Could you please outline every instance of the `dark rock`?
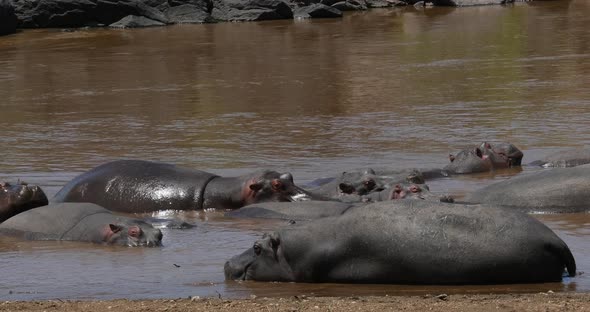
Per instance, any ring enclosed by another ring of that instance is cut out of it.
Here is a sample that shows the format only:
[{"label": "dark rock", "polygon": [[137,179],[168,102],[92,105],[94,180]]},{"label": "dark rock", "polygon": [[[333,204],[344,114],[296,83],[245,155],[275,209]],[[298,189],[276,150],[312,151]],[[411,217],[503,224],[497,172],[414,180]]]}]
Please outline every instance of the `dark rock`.
[{"label": "dark rock", "polygon": [[214,0],[213,4],[212,17],[217,20],[226,21],[256,21],[278,19],[288,19],[293,18],[293,13],[290,7],[286,2],[279,0]]},{"label": "dark rock", "polygon": [[125,17],[130,15],[141,16],[163,23],[167,23],[167,19],[165,15],[156,8],[149,5],[163,5],[163,0],[146,2],[138,0],[116,0],[112,1],[98,0],[15,0],[15,11],[20,23],[19,27],[29,28],[52,27],[77,27],[101,25],[109,25],[120,20]]},{"label": "dark rock", "polygon": [[394,5],[390,2],[386,0],[366,0],[367,7],[370,8],[383,8],[392,6]]},{"label": "dark rock", "polygon": [[436,6],[466,6],[489,5],[494,5],[501,4],[512,3],[515,1],[513,0],[432,0],[432,3]]},{"label": "dark rock", "polygon": [[365,1],[363,0],[359,1],[353,0],[347,0],[345,1],[341,1],[335,3],[331,6],[338,9],[341,11],[350,11],[367,10],[367,5]]},{"label": "dark rock", "polygon": [[317,3],[316,4],[312,4],[308,6],[297,8],[293,13],[295,18],[327,18],[342,17],[342,12],[335,8],[323,4]]},{"label": "dark rock", "polygon": [[168,19],[170,23],[210,23],[215,21],[207,11],[206,6],[205,8],[196,6],[191,4],[183,4],[185,5],[175,6],[170,8],[165,12]]},{"label": "dark rock", "polygon": [[152,20],[142,16],[138,16],[130,15],[108,26],[110,27],[117,28],[134,28],[145,27],[162,26],[167,25],[161,22]]},{"label": "dark rock", "polygon": [[17,18],[15,14],[14,9],[10,1],[11,0],[0,0],[0,35],[4,35],[9,34],[16,32]]}]

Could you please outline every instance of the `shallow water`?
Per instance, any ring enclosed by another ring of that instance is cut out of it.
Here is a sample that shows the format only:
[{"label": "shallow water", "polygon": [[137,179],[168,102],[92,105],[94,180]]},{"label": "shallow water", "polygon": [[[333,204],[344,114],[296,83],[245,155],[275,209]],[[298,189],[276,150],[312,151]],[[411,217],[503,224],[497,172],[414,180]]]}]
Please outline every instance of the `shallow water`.
[{"label": "shallow water", "polygon": [[[394,169],[443,167],[449,153],[483,140],[513,142],[525,152],[524,164],[561,148],[590,147],[590,34],[588,30],[590,2],[574,0],[473,8],[385,9],[347,14],[343,19],[175,26],[134,30],[31,30],[0,38],[0,180],[22,180],[40,185],[51,196],[76,175],[111,159],[132,158],[164,161],[230,176],[261,168],[292,172],[299,184],[354,168],[385,167]],[[155,249],[130,249],[64,242],[23,242],[0,237],[0,300],[62,298],[177,298],[191,295],[233,297],[257,296],[399,294],[546,291],[590,291],[590,280],[585,273],[557,284],[443,287],[224,282],[223,262],[250,247],[257,237],[283,223],[227,220],[218,212],[200,212],[181,216],[198,227],[187,230],[164,230],[164,247]],[[570,245],[582,273],[590,270],[590,214],[537,215]],[[461,196],[483,185],[536,169],[511,170],[442,179],[430,183],[431,191]]]}]

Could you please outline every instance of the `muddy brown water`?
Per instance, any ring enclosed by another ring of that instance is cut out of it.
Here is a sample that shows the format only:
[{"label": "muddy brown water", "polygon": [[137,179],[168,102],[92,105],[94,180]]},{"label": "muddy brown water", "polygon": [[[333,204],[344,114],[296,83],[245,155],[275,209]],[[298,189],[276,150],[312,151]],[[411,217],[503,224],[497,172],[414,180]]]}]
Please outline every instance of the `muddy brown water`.
[{"label": "muddy brown water", "polygon": [[[590,146],[590,3],[584,0],[574,0],[473,8],[385,9],[346,14],[343,19],[188,25],[132,30],[30,30],[0,38],[0,179],[40,184],[50,196],[77,174],[107,161],[123,158],[149,159],[174,163],[224,175],[237,175],[260,167],[292,172],[299,184],[347,170],[370,167],[425,168],[445,166],[448,153],[485,140],[512,142],[525,151],[525,164],[561,148]],[[201,296],[243,297],[256,296],[405,294],[546,291],[590,291],[590,280],[587,273],[553,284],[446,287],[224,282],[223,261],[251,246],[257,237],[283,223],[225,219],[220,212],[187,213],[176,216],[198,224],[191,230],[164,230],[164,247],[149,249],[118,248],[67,242],[25,242],[0,237],[0,300],[142,298]],[[570,245],[581,272],[590,271],[590,213],[588,214],[536,215]],[[444,179],[430,183],[432,191],[460,196],[489,183],[534,170],[526,166],[522,169]]]}]

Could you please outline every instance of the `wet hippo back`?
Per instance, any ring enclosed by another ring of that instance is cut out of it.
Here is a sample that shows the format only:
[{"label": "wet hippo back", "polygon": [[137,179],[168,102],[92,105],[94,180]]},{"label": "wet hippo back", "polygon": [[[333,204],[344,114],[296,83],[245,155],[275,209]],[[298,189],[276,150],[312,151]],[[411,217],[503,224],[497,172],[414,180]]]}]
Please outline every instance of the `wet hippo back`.
[{"label": "wet hippo back", "polygon": [[[0,233],[13,236],[17,236],[30,240],[65,240],[115,244],[131,246],[156,246],[160,245],[162,237],[160,230],[154,228],[150,225],[138,219],[115,215],[102,207],[91,203],[59,203],[33,209],[19,214],[0,224]],[[135,239],[128,236],[134,235]]]},{"label": "wet hippo back", "polygon": [[107,208],[112,211],[131,212],[142,212],[164,210],[184,210],[201,209],[203,201],[203,191],[208,182],[217,176],[203,171],[179,167],[171,164],[137,160],[120,160],[101,165],[77,177],[64,186],[56,195],[52,201],[57,202],[91,202]]},{"label": "wet hippo back", "polygon": [[585,165],[572,168],[563,168],[545,169],[541,171],[514,177],[507,180],[495,183],[467,195],[465,201],[471,203],[483,203],[517,208],[529,212],[553,212],[551,213],[590,211],[590,166]]},{"label": "wet hippo back", "polygon": [[264,237],[243,253],[229,260],[225,266],[225,278],[271,281],[377,283],[429,284],[452,284],[517,283],[559,281],[566,267],[571,276],[575,275],[575,261],[567,245],[555,234],[538,220],[517,211],[491,206],[451,204],[414,200],[383,202],[350,209],[340,216],[324,218],[299,225],[291,225]]},{"label": "wet hippo back", "polygon": [[83,204],[74,206],[67,204],[57,204],[30,210],[13,217],[0,224],[0,232],[22,232],[27,239],[36,240],[40,239],[49,240],[60,240],[72,230],[79,226],[80,222],[89,216],[97,215],[112,215],[103,208],[96,205],[88,204]]}]

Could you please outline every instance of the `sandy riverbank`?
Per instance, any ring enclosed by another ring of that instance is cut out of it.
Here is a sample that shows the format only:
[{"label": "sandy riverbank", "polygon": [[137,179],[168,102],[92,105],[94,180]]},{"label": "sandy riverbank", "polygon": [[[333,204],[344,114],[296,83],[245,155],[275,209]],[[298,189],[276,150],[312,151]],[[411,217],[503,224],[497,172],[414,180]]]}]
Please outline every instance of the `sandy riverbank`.
[{"label": "sandy riverbank", "polygon": [[215,298],[205,298],[154,300],[121,300],[99,301],[63,301],[59,300],[18,302],[0,302],[0,311],[83,311],[92,312],[115,311],[141,311],[145,312],[154,311],[222,311],[226,312],[237,311],[390,311],[482,311],[590,311],[590,293],[550,293],[520,294],[461,295],[394,296],[372,297],[318,297],[258,298],[226,300]]}]

